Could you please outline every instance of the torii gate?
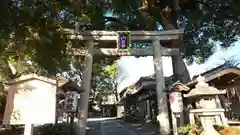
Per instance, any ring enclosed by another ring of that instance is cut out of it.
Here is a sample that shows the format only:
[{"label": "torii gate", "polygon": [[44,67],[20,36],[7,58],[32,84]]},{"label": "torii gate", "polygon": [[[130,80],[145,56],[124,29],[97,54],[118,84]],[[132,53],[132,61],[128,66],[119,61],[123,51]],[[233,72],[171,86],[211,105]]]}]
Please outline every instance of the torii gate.
[{"label": "torii gate", "polygon": [[[163,91],[165,87],[164,77],[163,73],[162,56],[172,56],[173,72],[177,74],[181,73],[180,68],[178,68],[179,60],[182,60],[178,49],[168,48],[161,46],[160,41],[164,41],[164,42],[172,40],[176,40],[180,39],[184,32],[184,29],[175,29],[177,30],[155,31],[128,31],[131,35],[131,41],[152,41],[152,47],[150,48],[139,49],[135,48],[130,49],[128,53],[123,53],[118,50],[117,45],[118,36],[118,32],[108,31],[87,31],[76,33],[69,30],[64,30],[68,35],[69,39],[74,39],[87,41],[86,50],[74,49],[73,51],[73,55],[83,55],[85,56],[83,76],[83,85],[84,91],[80,99],[80,106],[78,126],[79,126],[78,133],[80,135],[86,135],[86,127],[88,112],[88,103],[89,95],[91,87],[91,78],[93,59],[94,55],[114,56],[154,56],[154,67],[156,78],[156,89],[159,113],[157,117],[160,127],[160,131],[162,135],[168,135],[171,133],[170,128],[168,112],[167,101],[166,95]],[[115,48],[101,48],[100,44],[95,46],[99,48],[94,48],[95,43],[100,41],[104,41],[105,43],[110,42],[115,42]]]}]

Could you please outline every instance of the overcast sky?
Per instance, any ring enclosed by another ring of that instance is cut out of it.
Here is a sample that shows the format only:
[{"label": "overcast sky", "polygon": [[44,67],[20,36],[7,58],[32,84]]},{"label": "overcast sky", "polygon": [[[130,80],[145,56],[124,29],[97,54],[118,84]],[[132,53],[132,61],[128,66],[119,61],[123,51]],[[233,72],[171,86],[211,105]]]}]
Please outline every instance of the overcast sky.
[{"label": "overcast sky", "polygon": [[[131,56],[123,56],[118,62],[120,67],[121,73],[120,77],[127,76],[120,84],[118,90],[119,88],[119,91],[137,81],[140,77],[154,74],[153,60],[152,56],[136,58]],[[240,41],[239,41],[232,47],[226,50],[221,50],[223,49],[218,48],[216,53],[212,56],[203,64],[199,65],[195,63],[193,65],[187,66],[188,69],[191,77],[195,75],[199,74],[215,67],[219,65],[224,63],[224,59],[226,59],[233,56],[238,59],[240,60]],[[172,71],[171,58],[167,57],[163,57],[164,72],[164,76],[168,76],[172,75]]]}]

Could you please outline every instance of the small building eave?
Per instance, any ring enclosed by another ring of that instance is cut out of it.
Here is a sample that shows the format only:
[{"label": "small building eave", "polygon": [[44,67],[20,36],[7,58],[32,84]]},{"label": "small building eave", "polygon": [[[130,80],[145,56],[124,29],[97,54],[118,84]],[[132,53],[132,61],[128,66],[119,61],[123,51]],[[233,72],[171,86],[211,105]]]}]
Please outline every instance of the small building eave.
[{"label": "small building eave", "polygon": [[55,85],[56,85],[56,80],[52,79],[42,76],[40,76],[36,74],[26,74],[28,75],[23,75],[19,77],[13,79],[6,82],[7,85],[10,85],[22,82],[33,79],[39,80],[41,81]]},{"label": "small building eave", "polygon": [[84,90],[80,87],[74,82],[70,81],[70,80],[63,77],[58,77],[58,82],[55,80],[57,79],[53,79],[46,77],[35,74],[29,74],[25,75],[22,75],[19,77],[13,79],[6,82],[6,85],[11,85],[19,83],[26,81],[35,79],[40,81],[55,85],[59,85],[57,86],[65,90],[66,91],[75,91],[79,93],[83,91]]},{"label": "small building eave", "polygon": [[[205,77],[205,81],[208,82],[212,80],[227,74],[231,73],[236,74],[240,76],[240,68],[236,67],[226,68],[220,68],[220,70],[217,66],[216,70],[212,69],[211,72],[208,71],[201,74],[200,75],[204,77]],[[189,87],[191,87],[195,85],[196,83],[197,85],[197,81],[195,77],[193,80],[186,84]]]}]

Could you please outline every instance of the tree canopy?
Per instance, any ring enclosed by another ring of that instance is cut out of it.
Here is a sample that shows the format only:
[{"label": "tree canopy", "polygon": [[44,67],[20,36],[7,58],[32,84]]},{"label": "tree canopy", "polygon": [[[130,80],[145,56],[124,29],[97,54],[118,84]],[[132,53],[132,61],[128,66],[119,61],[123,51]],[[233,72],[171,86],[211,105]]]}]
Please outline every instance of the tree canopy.
[{"label": "tree canopy", "polygon": [[95,101],[101,104],[103,99],[110,95],[114,95],[116,99],[117,102],[118,100],[118,94],[117,89],[118,81],[117,83],[118,75],[118,68],[116,60],[115,62],[114,60],[113,64],[106,66],[102,67],[98,67],[101,65],[95,63],[93,66],[93,70],[92,85],[92,89],[96,90],[95,91],[95,93],[94,97]]},{"label": "tree canopy", "polygon": [[[51,73],[55,73],[69,68],[71,61],[76,58],[68,57],[67,53],[74,44],[73,41],[69,41],[63,33],[58,29],[67,28],[79,31],[86,30],[166,30],[178,28],[185,28],[184,40],[182,45],[174,43],[170,46],[181,46],[182,55],[187,59],[190,64],[192,61],[203,62],[215,52],[216,41],[221,43],[220,46],[224,48],[230,47],[238,38],[240,31],[240,8],[240,0],[74,0],[76,1],[68,0],[61,1],[51,0],[0,0],[0,40],[1,66],[0,70],[2,75],[6,70],[7,64],[3,60],[9,60],[10,56],[12,58],[23,66],[34,67],[32,66],[40,67]],[[30,60],[33,64],[25,63]],[[97,61],[101,65],[104,61]]]}]

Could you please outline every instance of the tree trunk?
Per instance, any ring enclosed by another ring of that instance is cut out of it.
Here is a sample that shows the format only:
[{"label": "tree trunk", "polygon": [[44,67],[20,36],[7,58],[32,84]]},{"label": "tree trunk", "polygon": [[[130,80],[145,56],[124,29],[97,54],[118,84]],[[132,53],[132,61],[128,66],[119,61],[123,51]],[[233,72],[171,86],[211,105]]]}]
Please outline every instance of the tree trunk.
[{"label": "tree trunk", "polygon": [[[179,0],[173,0],[173,8],[170,8],[170,7],[160,10],[159,9],[158,5],[154,5],[157,3],[152,1],[154,0],[141,0],[142,4],[142,7],[137,10],[140,12],[148,12],[148,15],[154,17],[152,18],[156,18],[161,24],[165,31],[166,30],[171,30],[176,28],[177,26],[177,20],[179,19],[180,15],[179,16],[180,11]],[[181,56],[180,52],[178,56],[171,58],[173,59],[173,63],[178,63],[174,65],[178,65],[177,69],[180,74],[180,78],[177,79],[182,80],[183,83],[188,83],[186,82],[190,81],[190,76],[185,63]],[[172,42],[172,44],[168,45],[170,47],[179,48],[181,44],[181,42]],[[144,18],[147,20],[150,18],[146,17]],[[176,67],[173,67],[173,70],[176,70]]]},{"label": "tree trunk", "polygon": [[184,62],[179,52],[179,55],[173,56],[172,57],[172,61],[173,73],[175,77],[175,79],[182,82],[182,83],[186,83],[190,81],[190,76],[185,63]]}]

